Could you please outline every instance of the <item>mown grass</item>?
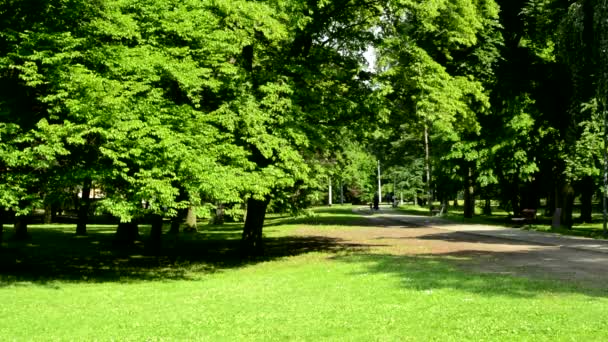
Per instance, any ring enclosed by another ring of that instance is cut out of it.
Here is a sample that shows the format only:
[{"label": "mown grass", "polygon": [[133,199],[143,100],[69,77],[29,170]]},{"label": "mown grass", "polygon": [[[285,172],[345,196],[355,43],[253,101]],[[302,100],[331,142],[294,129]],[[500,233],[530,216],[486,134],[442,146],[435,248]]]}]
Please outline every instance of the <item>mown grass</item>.
[{"label": "mown grass", "polygon": [[[24,243],[8,242],[1,251],[3,263],[13,262],[12,267],[3,267],[0,294],[0,328],[2,339],[13,340],[264,340],[551,340],[604,340],[608,338],[607,291],[580,288],[568,283],[529,280],[507,276],[470,273],[452,266],[447,258],[393,255],[386,249],[347,245],[338,240],[298,236],[297,229],[341,230],[358,229],[367,222],[351,214],[348,207],[318,210],[314,216],[293,219],[273,218],[266,229],[267,254],[264,258],[241,259],[237,252],[240,229],[238,224],[203,228],[200,233],[175,237],[164,235],[165,247],[160,255],[147,255],[144,242],[128,249],[111,246],[112,226],[97,226],[84,238],[74,238],[70,226],[39,226],[32,229],[32,240]],[[54,267],[54,272],[41,272],[47,267]],[[46,262],[44,268],[36,266],[36,262]]]}]

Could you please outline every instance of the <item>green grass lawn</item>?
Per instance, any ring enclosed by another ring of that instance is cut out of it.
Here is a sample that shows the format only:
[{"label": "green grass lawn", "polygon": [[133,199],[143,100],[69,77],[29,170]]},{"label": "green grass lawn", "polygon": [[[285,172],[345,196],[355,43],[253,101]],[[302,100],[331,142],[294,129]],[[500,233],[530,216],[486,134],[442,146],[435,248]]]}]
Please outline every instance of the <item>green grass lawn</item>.
[{"label": "green grass lawn", "polygon": [[165,248],[160,255],[148,255],[142,243],[123,250],[111,246],[112,226],[94,226],[87,237],[76,238],[70,234],[76,228],[69,226],[37,226],[31,230],[32,240],[24,243],[7,242],[1,251],[0,332],[1,340],[239,340],[360,340],[417,340],[547,340],[608,340],[607,291],[580,288],[571,284],[465,272],[453,266],[448,259],[436,257],[413,257],[389,254],[386,249],[342,247],[339,241],[308,238],[294,234],[296,229],[362,229],[356,225],[366,223],[349,213],[349,207],[320,210],[315,216],[294,219],[282,218],[271,219],[266,229],[267,257],[241,260],[236,251],[240,230],[238,225],[204,227],[200,233],[175,237],[165,235]]}]

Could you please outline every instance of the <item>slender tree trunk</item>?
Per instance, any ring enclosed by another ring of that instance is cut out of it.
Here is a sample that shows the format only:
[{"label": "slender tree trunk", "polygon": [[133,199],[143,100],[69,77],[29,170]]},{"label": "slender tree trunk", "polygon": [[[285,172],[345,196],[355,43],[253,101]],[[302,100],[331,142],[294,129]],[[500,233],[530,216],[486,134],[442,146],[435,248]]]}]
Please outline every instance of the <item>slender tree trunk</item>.
[{"label": "slender tree trunk", "polygon": [[182,215],[178,212],[176,216],[171,219],[171,228],[169,228],[169,233],[172,234],[179,234],[179,228],[182,224]]},{"label": "slender tree trunk", "polygon": [[511,189],[507,190],[510,192],[511,202],[513,213],[513,215],[517,217],[521,214],[521,204],[519,191],[520,185],[519,181],[519,177],[516,175],[511,185]]},{"label": "slender tree trunk", "polygon": [[426,193],[428,197],[428,201],[429,209],[432,208],[432,200],[431,188],[432,190],[431,183],[431,178],[430,155],[429,138],[428,127],[425,122],[424,129],[424,142],[425,156],[424,165],[426,177]]},{"label": "slender tree trunk", "polygon": [[187,209],[179,209],[177,212],[176,216],[171,219],[171,224],[169,232],[171,234],[179,234],[180,230],[180,228],[185,219],[187,215]]},{"label": "slender tree trunk", "polygon": [[196,232],[197,230],[197,224],[196,207],[192,205],[190,205],[187,210],[186,219],[186,227],[185,232]]},{"label": "slender tree trunk", "polygon": [[562,204],[561,221],[562,225],[566,227],[567,229],[571,229],[573,225],[573,220],[572,215],[575,195],[574,190],[570,183],[563,186],[562,195]]},{"label": "slender tree trunk", "polygon": [[263,241],[262,237],[265,215],[269,201],[268,199],[264,200],[258,200],[253,198],[249,198],[247,206],[247,215],[242,236],[242,251],[244,255],[263,255]]},{"label": "slender tree trunk", "polygon": [[487,198],[485,200],[484,209],[483,211],[484,215],[491,215],[492,213],[491,204],[491,200]]},{"label": "slender tree trunk", "polygon": [[464,218],[472,218],[474,214],[475,203],[474,198],[474,190],[472,176],[472,171],[470,167],[467,167],[465,174],[465,178],[464,201]]},{"label": "slender tree trunk", "polygon": [[453,206],[455,207],[459,206],[458,199],[457,195],[456,197],[455,195],[453,202]]},{"label": "slender tree trunk", "polygon": [[331,206],[332,206],[333,202],[332,195],[332,181],[330,176],[329,179],[329,188],[328,205]]},{"label": "slender tree trunk", "polygon": [[119,244],[125,245],[129,245],[134,243],[135,241],[139,239],[138,223],[133,221],[124,223],[122,222],[118,224],[117,230],[115,236],[115,242]]},{"label": "slender tree trunk", "polygon": [[0,249],[1,249],[3,241],[4,223],[5,217],[5,215],[6,217],[4,208],[0,207]]},{"label": "slender tree trunk", "polygon": [[53,218],[52,211],[53,209],[51,204],[49,203],[45,203],[44,206],[44,213],[43,222],[46,224],[50,224],[54,221],[52,220]]},{"label": "slender tree trunk", "polygon": [[[552,189],[547,196],[547,201],[545,209],[545,216],[551,216],[555,213],[554,212],[557,207],[556,203],[557,203],[556,199],[556,195],[557,189]],[[555,188],[554,186],[551,187]]]},{"label": "slender tree trunk", "polygon": [[[603,233],[604,237],[608,237],[608,108],[605,107],[608,105],[608,98],[606,98],[600,103],[603,103],[603,128],[604,132],[603,137],[604,144],[603,155],[603,191],[602,195],[603,215]],[[605,75],[606,81],[604,82],[608,82],[608,75]],[[608,94],[605,95],[608,97]]]},{"label": "slender tree trunk", "polygon": [[581,187],[581,209],[580,220],[583,222],[588,223],[592,222],[592,203],[594,183],[592,177],[586,177],[582,180]]},{"label": "slender tree trunk", "polygon": [[340,180],[340,202],[342,206],[344,203],[344,192],[342,180]]},{"label": "slender tree trunk", "polygon": [[377,164],[377,168],[378,176],[377,174],[378,190],[378,195],[379,203],[382,203],[382,191],[381,178],[381,174],[380,161],[378,160]]},{"label": "slender tree trunk", "polygon": [[151,215],[151,227],[149,241],[149,245],[150,249],[154,251],[158,251],[161,249],[162,241],[163,216],[157,214]]},{"label": "slender tree trunk", "polygon": [[85,179],[83,185],[82,194],[79,205],[78,211],[78,215],[76,233],[78,235],[86,235],[87,231],[87,225],[90,206],[90,199],[92,183],[91,179]]},{"label": "slender tree trunk", "polygon": [[28,231],[29,216],[16,216],[15,218],[14,229],[14,239],[17,240],[26,240],[30,238]]},{"label": "slender tree trunk", "polygon": [[225,212],[223,203],[218,203],[213,216],[213,224],[220,225],[224,224],[225,220]]}]

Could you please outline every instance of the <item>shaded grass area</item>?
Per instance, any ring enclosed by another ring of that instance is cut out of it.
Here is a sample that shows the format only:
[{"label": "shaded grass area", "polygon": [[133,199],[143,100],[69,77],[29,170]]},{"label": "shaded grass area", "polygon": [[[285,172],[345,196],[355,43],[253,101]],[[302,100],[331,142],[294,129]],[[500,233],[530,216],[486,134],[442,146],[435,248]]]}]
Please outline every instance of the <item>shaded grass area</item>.
[{"label": "shaded grass area", "polygon": [[[256,259],[241,259],[237,253],[240,225],[202,227],[200,233],[175,237],[164,235],[165,247],[160,255],[147,255],[143,242],[127,249],[112,247],[113,226],[91,226],[89,237],[73,237],[73,226],[37,226],[32,229],[32,240],[22,244],[10,241],[1,252],[3,285],[0,289],[2,335],[7,339],[28,340],[335,340],[602,340],[608,338],[606,311],[608,300],[604,291],[583,289],[566,283],[528,280],[506,276],[471,273],[455,267],[448,256],[410,256],[392,254],[390,249],[349,243],[339,239],[295,234],[298,229],[325,230],[346,230],[369,229],[355,225],[361,221],[350,213],[350,208],[317,209],[309,218],[270,218],[266,233],[267,257]],[[21,258],[6,272],[5,263],[12,255]],[[52,272],[44,272],[47,267],[56,267]]]},{"label": "shaded grass area", "polygon": [[7,240],[0,251],[0,287],[22,282],[46,284],[56,281],[83,282],[124,282],[148,280],[153,281],[194,279],[201,275],[225,269],[241,267],[253,263],[269,261],[278,258],[321,250],[343,249],[350,247],[328,238],[291,236],[287,234],[288,228],[283,227],[280,233],[267,228],[267,237],[265,241],[265,254],[261,257],[242,257],[239,249],[242,230],[241,224],[227,224],[219,226],[204,226],[198,233],[164,234],[162,248],[158,250],[148,248],[147,239],[150,227],[144,225],[139,227],[141,239],[131,246],[116,245],[114,239],[115,225],[89,225],[87,236],[76,236],[74,225],[32,225],[29,230],[32,239],[27,241]]}]

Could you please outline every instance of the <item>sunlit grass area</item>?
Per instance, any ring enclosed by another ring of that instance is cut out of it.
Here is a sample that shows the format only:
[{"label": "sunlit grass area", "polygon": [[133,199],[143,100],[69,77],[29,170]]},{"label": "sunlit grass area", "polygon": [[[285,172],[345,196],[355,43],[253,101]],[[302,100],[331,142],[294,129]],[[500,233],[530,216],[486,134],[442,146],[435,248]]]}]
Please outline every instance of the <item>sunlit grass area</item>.
[{"label": "sunlit grass area", "polygon": [[398,255],[386,247],[344,245],[341,240],[301,235],[299,231],[351,230],[370,229],[369,222],[353,214],[349,206],[318,209],[306,216],[297,218],[270,217],[266,229],[266,257],[242,260],[238,253],[240,223],[203,227],[195,234],[165,235],[162,253],[154,255],[147,252],[145,246],[146,226],[141,229],[143,241],[129,248],[111,246],[113,226],[91,226],[87,237],[76,238],[70,225],[35,226],[31,231],[32,239],[25,243],[7,242],[1,252],[0,325],[3,340],[249,340],[253,341],[322,340],[606,340],[608,335],[606,312],[608,305],[605,291],[580,288],[566,283],[529,280],[509,276],[472,273],[455,267],[447,257]]}]

